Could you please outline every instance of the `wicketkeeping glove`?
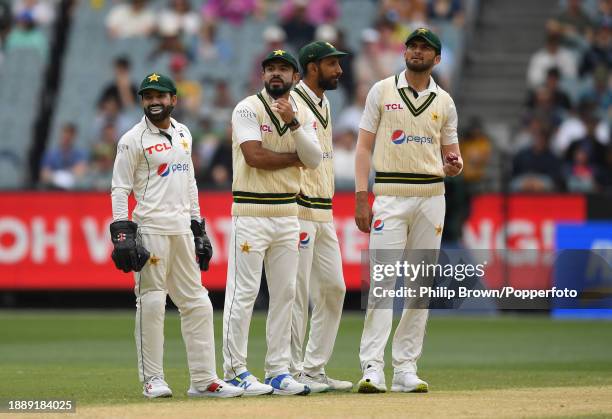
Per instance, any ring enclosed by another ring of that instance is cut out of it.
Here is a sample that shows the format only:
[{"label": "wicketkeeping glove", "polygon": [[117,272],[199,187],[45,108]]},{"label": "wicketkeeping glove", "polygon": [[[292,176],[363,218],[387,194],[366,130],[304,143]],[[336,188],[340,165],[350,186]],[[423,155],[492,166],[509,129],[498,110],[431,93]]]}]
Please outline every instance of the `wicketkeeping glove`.
[{"label": "wicketkeeping glove", "polygon": [[205,231],[205,221],[203,218],[202,221],[191,220],[191,226],[190,226],[194,236],[195,247],[195,251],[200,270],[205,271],[209,270],[209,262],[213,255],[213,251],[211,243]]},{"label": "wicketkeeping glove", "polygon": [[111,257],[116,267],[126,273],[133,271],[139,272],[143,268],[150,256],[149,252],[142,246],[136,244],[136,235],[138,227],[136,223],[129,221],[117,221],[110,224],[110,231],[111,237],[114,247]]}]

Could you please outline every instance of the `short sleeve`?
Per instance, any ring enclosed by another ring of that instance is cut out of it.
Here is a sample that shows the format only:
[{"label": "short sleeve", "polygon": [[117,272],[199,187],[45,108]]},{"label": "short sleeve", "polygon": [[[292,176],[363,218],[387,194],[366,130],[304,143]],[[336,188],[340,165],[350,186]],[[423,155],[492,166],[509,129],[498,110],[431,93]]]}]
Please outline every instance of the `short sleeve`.
[{"label": "short sleeve", "polygon": [[252,106],[243,101],[237,105],[232,114],[232,127],[233,133],[239,144],[241,144],[246,141],[250,141],[254,140],[258,141],[262,141],[260,128],[256,113]]}]

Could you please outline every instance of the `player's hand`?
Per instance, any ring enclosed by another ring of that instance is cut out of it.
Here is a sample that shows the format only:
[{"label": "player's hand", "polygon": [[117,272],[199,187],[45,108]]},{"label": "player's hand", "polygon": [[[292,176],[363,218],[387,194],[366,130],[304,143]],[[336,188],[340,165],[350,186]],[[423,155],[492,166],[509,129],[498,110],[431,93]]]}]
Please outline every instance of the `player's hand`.
[{"label": "player's hand", "polygon": [[291,123],[291,122],[295,116],[293,109],[289,101],[285,98],[277,98],[271,106],[272,110],[280,115],[283,121],[287,124]]},{"label": "player's hand", "polygon": [[200,270],[205,271],[209,270],[209,263],[213,255],[213,251],[211,243],[205,231],[205,220],[202,219],[201,223],[195,220],[191,220],[191,229],[194,236],[195,251]]},{"label": "player's hand", "polygon": [[149,258],[150,254],[144,247],[137,245],[136,240],[137,224],[130,221],[118,221],[111,223],[110,228],[111,239],[113,243],[114,247],[111,257],[116,267],[126,273],[133,271],[139,272],[144,266]]},{"label": "player's hand", "polygon": [[368,194],[366,191],[362,191],[355,194],[355,218],[356,224],[359,230],[365,233],[369,233],[372,221],[373,215],[368,199]]},{"label": "player's hand", "polygon": [[458,175],[462,170],[463,166],[463,162],[461,158],[452,152],[445,155],[445,163],[443,167],[444,172],[446,176],[453,177]]}]

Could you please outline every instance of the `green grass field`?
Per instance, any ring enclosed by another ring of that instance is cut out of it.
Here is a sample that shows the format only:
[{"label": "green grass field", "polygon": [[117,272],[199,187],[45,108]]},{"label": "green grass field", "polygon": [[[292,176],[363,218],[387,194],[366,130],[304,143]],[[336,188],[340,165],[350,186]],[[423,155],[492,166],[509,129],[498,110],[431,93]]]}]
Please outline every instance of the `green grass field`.
[{"label": "green grass field", "polygon": [[[566,387],[595,387],[612,389],[612,323],[601,321],[554,321],[545,316],[459,317],[434,317],[429,321],[423,356],[419,364],[419,375],[430,383],[430,394],[469,391]],[[90,405],[114,406],[133,403],[152,403],[141,396],[141,386],[137,379],[135,345],[133,339],[133,313],[125,311],[95,312],[9,312],[0,312],[0,398],[75,399],[79,407]],[[344,316],[332,359],[327,369],[331,376],[356,382],[360,377],[358,349],[363,319],[363,313],[349,313]],[[184,347],[181,339],[178,314],[171,312],[166,317],[165,373],[175,395],[170,404],[185,400],[189,382]],[[265,349],[265,317],[259,313],[253,320],[249,345],[249,367],[252,372],[262,378]],[[217,363],[221,373],[221,312],[215,312]],[[355,394],[337,396],[347,403],[354,399],[373,397]],[[391,383],[391,368],[387,368],[387,385]],[[311,397],[333,397],[329,395],[316,395]]]}]

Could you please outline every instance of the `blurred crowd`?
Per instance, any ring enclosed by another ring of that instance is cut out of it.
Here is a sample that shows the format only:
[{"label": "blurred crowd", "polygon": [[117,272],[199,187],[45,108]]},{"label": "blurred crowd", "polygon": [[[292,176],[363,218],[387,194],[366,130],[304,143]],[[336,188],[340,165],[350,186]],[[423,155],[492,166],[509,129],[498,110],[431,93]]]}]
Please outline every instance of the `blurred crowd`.
[{"label": "blurred crowd", "polygon": [[[366,28],[344,28],[339,23],[342,7],[340,0],[192,0],[170,0],[165,1],[129,0],[113,2],[105,18],[108,40],[143,37],[155,40],[149,58],[153,62],[163,56],[167,61],[169,74],[177,83],[179,100],[173,116],[190,127],[194,138],[194,164],[199,185],[205,189],[230,189],[232,176],[230,119],[232,109],[238,101],[262,88],[260,77],[262,56],[271,50],[284,49],[296,53],[301,46],[313,40],[328,41],[351,55],[342,61],[343,73],[340,88],[344,106],[333,109],[336,177],[338,189],[352,189],[354,180],[354,153],[359,121],[368,91],[373,83],[403,69],[403,43],[408,33],[417,27],[428,26],[437,30],[446,25],[459,31],[463,24],[463,10],[461,0],[399,0],[371,1],[375,12]],[[90,105],[98,109],[93,132],[79,132],[76,121],[66,121],[61,130],[60,140],[43,158],[40,180],[43,187],[66,189],[81,188],[109,189],[116,141],[142,115],[136,93],[140,75],[132,74],[130,56],[118,56],[108,66],[113,68],[114,82],[101,87],[98,102]],[[231,74],[211,80],[193,78],[193,68],[213,63],[231,65],[236,46],[218,32],[222,24],[237,27],[250,22],[265,22],[264,29],[256,35],[262,37],[261,50],[253,54],[249,79],[245,83],[241,98],[230,88]],[[454,66],[453,44],[444,47],[444,64],[437,67],[435,76],[440,85],[452,89]],[[360,46],[354,52],[347,43],[346,36],[348,30],[359,31]],[[92,7],[103,7],[106,0],[88,0]],[[79,144],[92,144],[91,148],[81,150]],[[33,4],[44,4],[44,0],[28,0]],[[88,136],[87,141],[78,141],[79,136]]]}]

